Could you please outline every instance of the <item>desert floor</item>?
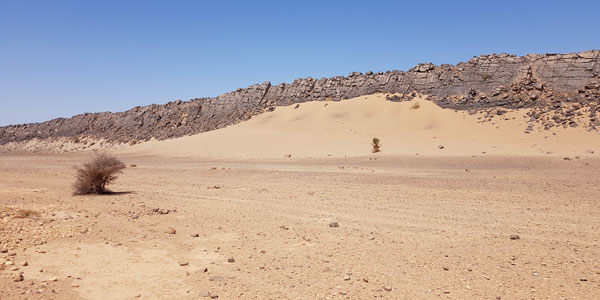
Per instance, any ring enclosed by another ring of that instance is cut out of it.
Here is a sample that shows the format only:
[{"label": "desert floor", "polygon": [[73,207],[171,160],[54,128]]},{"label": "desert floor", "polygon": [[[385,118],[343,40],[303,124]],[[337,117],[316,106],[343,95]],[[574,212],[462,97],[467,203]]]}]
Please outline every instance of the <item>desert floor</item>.
[{"label": "desert floor", "polygon": [[[567,160],[557,156],[456,155],[452,157],[383,154],[326,158],[230,159],[185,158],[120,154],[123,161],[138,167],[128,167],[111,188],[116,194],[101,196],[73,196],[70,186],[74,179],[75,167],[91,157],[92,153],[54,155],[0,155],[0,264],[0,299],[203,299],[209,296],[225,299],[476,299],[600,299],[600,160],[593,155]],[[25,208],[33,211],[30,216],[19,216]],[[22,271],[23,281],[13,281]],[[336,221],[340,227],[329,226]]]}]

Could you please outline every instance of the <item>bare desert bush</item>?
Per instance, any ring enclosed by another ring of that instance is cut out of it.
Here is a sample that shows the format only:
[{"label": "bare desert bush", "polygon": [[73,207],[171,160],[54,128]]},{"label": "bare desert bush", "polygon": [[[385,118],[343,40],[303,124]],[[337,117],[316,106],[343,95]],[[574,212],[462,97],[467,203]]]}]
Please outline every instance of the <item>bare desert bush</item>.
[{"label": "bare desert bush", "polygon": [[381,145],[380,144],[380,139],[378,138],[373,138],[372,143],[372,152],[375,153],[380,152]]},{"label": "bare desert bush", "polygon": [[36,219],[40,217],[40,213],[29,209],[25,209],[23,210],[19,210],[15,213],[14,217],[17,218],[32,218]]},{"label": "bare desert bush", "polygon": [[82,168],[77,169],[77,174],[75,183],[73,185],[74,193],[78,195],[87,194],[101,194],[109,192],[107,191],[106,186],[117,179],[117,174],[121,173],[124,168],[126,168],[125,164],[115,157],[108,154],[102,153],[93,158],[90,162],[84,164]]}]

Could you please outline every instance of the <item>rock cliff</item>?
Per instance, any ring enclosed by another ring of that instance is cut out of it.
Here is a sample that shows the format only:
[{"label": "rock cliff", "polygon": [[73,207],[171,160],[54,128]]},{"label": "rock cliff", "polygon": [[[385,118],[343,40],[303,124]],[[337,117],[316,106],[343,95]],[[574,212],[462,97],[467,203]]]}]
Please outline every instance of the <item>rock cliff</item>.
[{"label": "rock cliff", "polygon": [[[83,138],[101,139],[119,143],[126,143],[154,138],[161,140],[217,129],[246,120],[253,116],[278,106],[310,101],[336,101],[376,93],[389,93],[389,101],[403,101],[415,93],[425,94],[440,106],[460,110],[487,110],[499,108],[495,113],[501,114],[503,109],[528,107],[533,109],[531,113],[532,120],[539,120],[546,129],[555,126],[584,126],[590,130],[596,130],[600,123],[596,115],[600,108],[600,51],[593,50],[579,53],[516,56],[507,54],[484,55],[456,65],[436,65],[429,63],[420,64],[407,71],[369,72],[364,73],[354,72],[345,77],[341,76],[318,79],[309,78],[297,79],[292,83],[275,85],[265,82],[210,98],[198,98],[187,101],[180,100],[161,105],[154,104],[116,113],[87,113],[68,118],[58,118],[47,122],[0,127],[0,145],[15,142],[24,142],[33,139],[72,138],[76,139]],[[576,124],[571,117],[583,114],[590,115],[589,124]]]}]

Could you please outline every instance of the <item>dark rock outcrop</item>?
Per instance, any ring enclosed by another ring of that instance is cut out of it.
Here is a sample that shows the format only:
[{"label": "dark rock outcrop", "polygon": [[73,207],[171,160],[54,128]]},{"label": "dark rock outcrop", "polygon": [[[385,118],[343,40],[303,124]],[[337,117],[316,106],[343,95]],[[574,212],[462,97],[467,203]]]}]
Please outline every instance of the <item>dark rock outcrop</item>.
[{"label": "dark rock outcrop", "polygon": [[[534,107],[532,118],[545,119],[549,127],[557,125],[573,126],[569,117],[579,113],[578,108],[586,107],[585,112],[590,115],[590,124],[583,124],[594,130],[600,124],[596,115],[600,108],[600,51],[593,50],[579,53],[516,56],[505,54],[484,55],[456,65],[434,65],[430,63],[420,64],[406,72],[400,71],[352,73],[347,77],[340,76],[318,79],[309,78],[297,79],[290,84],[271,85],[268,81],[211,98],[198,98],[187,101],[180,100],[161,105],[154,104],[116,113],[87,113],[68,118],[59,118],[47,122],[0,127],[0,145],[12,142],[22,142],[35,138],[42,139],[66,137],[85,137],[103,139],[115,142],[126,142],[146,140],[153,138],[161,140],[218,129],[247,119],[277,106],[316,100],[341,100],[376,93],[401,94],[388,96],[389,101],[401,101],[414,93],[429,95],[430,99],[443,107],[465,110],[478,110],[496,107],[509,108]],[[560,110],[556,118],[547,113]]]}]

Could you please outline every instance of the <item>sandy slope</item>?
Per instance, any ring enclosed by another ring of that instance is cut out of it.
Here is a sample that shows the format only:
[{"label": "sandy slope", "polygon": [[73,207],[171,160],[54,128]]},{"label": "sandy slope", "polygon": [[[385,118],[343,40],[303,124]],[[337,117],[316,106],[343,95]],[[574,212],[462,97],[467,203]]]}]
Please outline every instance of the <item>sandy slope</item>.
[{"label": "sandy slope", "polygon": [[[300,104],[298,108],[294,106],[277,107],[275,111],[262,114],[248,121],[219,130],[171,140],[140,144],[124,152],[128,153],[151,154],[186,157],[192,156],[228,158],[281,158],[288,154],[294,157],[335,157],[368,155],[371,149],[370,142],[373,137],[379,137],[383,146],[382,155],[466,155],[495,154],[518,155],[558,155],[562,156],[589,155],[588,150],[600,151],[600,134],[580,128],[555,129],[548,131],[538,128],[530,133],[525,133],[529,118],[525,116],[526,110],[512,110],[490,122],[481,122],[482,114],[471,115],[467,112],[444,109],[422,98],[400,103],[385,101],[385,95],[379,94],[338,102],[312,102]],[[412,108],[417,102],[420,108]],[[441,144],[445,149],[439,150]]]}]

